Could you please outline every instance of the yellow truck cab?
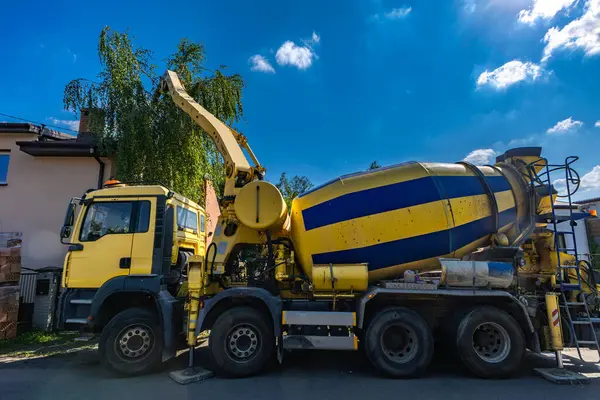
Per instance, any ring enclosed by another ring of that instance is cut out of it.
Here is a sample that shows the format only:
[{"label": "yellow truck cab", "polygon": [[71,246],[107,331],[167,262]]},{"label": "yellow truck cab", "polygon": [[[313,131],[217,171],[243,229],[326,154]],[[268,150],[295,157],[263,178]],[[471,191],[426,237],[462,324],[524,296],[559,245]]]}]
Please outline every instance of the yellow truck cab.
[{"label": "yellow truck cab", "polygon": [[[80,198],[71,198],[61,233],[61,239],[69,248],[64,262],[62,282],[63,290],[59,300],[59,329],[71,329],[77,327],[90,334],[101,334],[100,351],[114,371],[128,374],[140,373],[148,365],[147,358],[166,359],[174,355],[177,336],[183,332],[183,306],[187,292],[186,288],[187,260],[192,254],[204,257],[206,248],[205,211],[198,204],[160,185],[128,184],[117,181],[108,181],[102,189],[88,191]],[[103,343],[120,343],[108,349]]]}]

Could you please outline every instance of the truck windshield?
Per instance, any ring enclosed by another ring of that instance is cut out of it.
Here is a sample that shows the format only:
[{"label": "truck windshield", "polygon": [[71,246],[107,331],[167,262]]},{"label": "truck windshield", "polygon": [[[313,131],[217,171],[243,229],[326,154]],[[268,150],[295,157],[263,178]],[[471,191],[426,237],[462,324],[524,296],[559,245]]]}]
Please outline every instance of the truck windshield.
[{"label": "truck windshield", "polygon": [[198,231],[198,220],[197,213],[187,209],[181,207],[177,207],[177,221],[178,229],[181,230],[186,229],[190,229],[194,231]]}]

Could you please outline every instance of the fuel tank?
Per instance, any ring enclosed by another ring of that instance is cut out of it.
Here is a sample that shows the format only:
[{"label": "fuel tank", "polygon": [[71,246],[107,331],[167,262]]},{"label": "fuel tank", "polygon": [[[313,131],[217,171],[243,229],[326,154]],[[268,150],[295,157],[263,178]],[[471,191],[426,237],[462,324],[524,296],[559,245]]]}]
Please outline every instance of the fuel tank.
[{"label": "fuel tank", "polygon": [[493,234],[504,233],[511,242],[533,223],[526,181],[523,176],[510,162],[520,156],[539,157],[541,148],[512,149],[499,158],[495,166],[476,167],[464,162],[454,164],[409,162],[369,171],[342,176],[304,193],[293,201],[291,213],[291,234],[298,260],[306,274],[311,277],[312,265],[368,263],[369,281],[400,277],[406,269],[423,271],[440,267],[439,258],[459,258],[481,247],[489,245]]}]

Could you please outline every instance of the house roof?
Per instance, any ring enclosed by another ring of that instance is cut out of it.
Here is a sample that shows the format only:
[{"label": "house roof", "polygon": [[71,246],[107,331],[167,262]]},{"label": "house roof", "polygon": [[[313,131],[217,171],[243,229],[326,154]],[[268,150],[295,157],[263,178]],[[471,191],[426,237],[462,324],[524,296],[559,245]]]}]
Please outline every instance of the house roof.
[{"label": "house roof", "polygon": [[597,197],[593,198],[583,200],[575,201],[573,202],[576,204],[581,204],[581,205],[593,203],[600,202],[600,197]]},{"label": "house roof", "polygon": [[96,146],[92,143],[81,142],[74,139],[69,140],[47,141],[19,141],[15,143],[20,147],[20,150],[32,156],[41,157],[95,157],[99,156]]},{"label": "house roof", "polygon": [[32,156],[39,157],[95,157],[99,156],[93,135],[84,133],[77,136],[73,136],[47,128],[43,126],[29,123],[0,123],[0,133],[17,134],[33,134],[38,135],[37,140],[17,141],[16,143],[22,151]]},{"label": "house roof", "polygon": [[0,123],[0,133],[29,134],[37,134],[43,140],[64,140],[75,139],[75,136],[69,135],[55,130],[49,129],[41,125],[37,125],[29,123]]}]

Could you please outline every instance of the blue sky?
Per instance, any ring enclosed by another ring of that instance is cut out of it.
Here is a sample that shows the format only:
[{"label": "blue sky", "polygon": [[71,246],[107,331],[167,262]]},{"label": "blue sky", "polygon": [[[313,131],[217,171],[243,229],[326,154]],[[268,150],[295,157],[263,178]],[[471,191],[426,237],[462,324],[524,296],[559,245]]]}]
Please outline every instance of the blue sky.
[{"label": "blue sky", "polygon": [[93,79],[100,69],[96,51],[98,33],[106,24],[117,30],[129,29],[137,45],[152,49],[158,64],[171,53],[182,36],[205,44],[210,69],[225,63],[230,71],[242,74],[246,82],[244,95],[245,121],[237,126],[247,137],[272,181],[282,172],[309,176],[316,185],[342,174],[367,168],[373,159],[384,165],[410,160],[455,162],[465,158],[482,163],[511,147],[542,145],[546,156],[556,162],[571,154],[581,156],[576,168],[585,176],[579,198],[600,196],[600,127],[595,126],[600,119],[600,0],[481,0],[277,1],[182,1],[172,5],[163,1],[105,1],[94,4],[71,1],[8,3],[3,5],[0,32],[0,72],[4,78],[0,112],[67,128],[76,126],[77,116],[62,110],[62,90],[69,80],[80,77]]}]

